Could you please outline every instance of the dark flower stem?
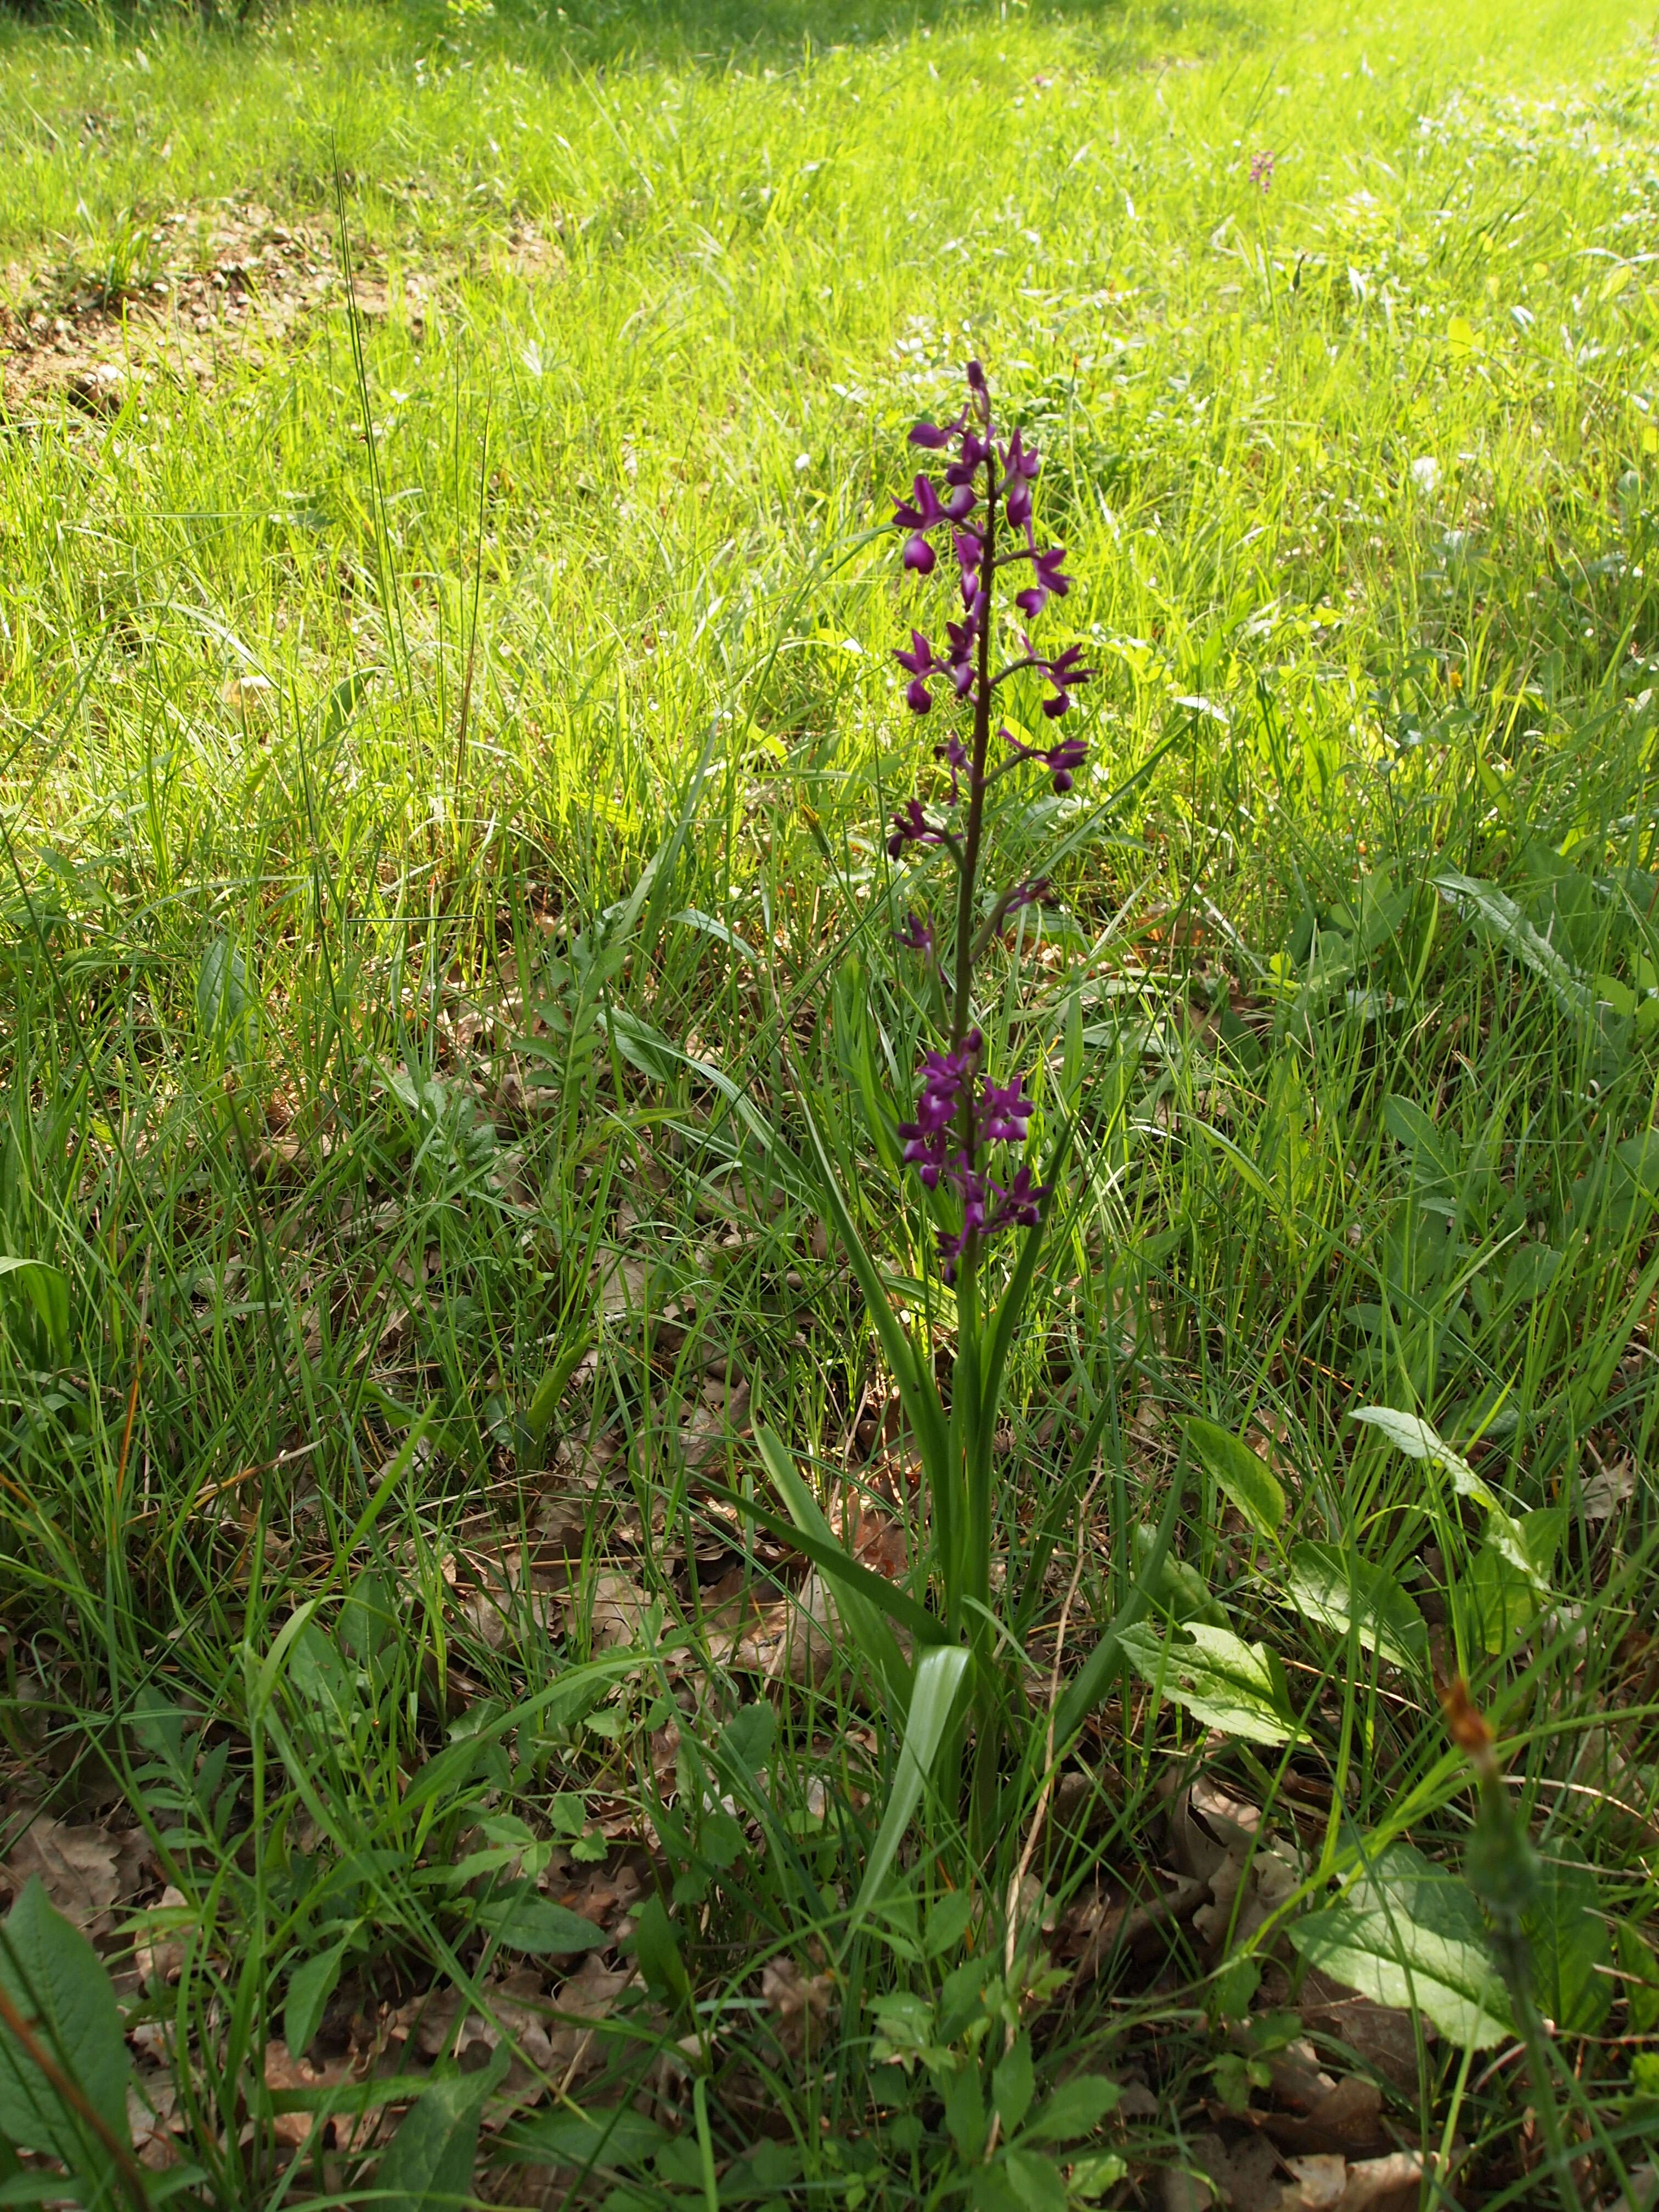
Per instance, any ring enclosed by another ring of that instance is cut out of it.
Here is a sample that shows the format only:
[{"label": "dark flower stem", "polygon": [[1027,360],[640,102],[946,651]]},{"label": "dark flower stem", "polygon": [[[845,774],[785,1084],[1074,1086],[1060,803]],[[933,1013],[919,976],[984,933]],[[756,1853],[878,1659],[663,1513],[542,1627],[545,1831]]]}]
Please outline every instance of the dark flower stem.
[{"label": "dark flower stem", "polygon": [[[971,1025],[975,888],[982,829],[992,709],[990,658],[995,574],[997,453],[994,437],[985,462],[988,489],[978,583],[984,609],[977,640],[977,674],[969,787],[969,811],[960,859],[957,895],[951,1049],[959,1051]],[[972,1082],[963,1086],[958,1125],[966,1164],[970,1172],[975,1165],[975,1136]],[[971,1300],[979,1238],[971,1235],[960,1257],[958,1270],[959,1301]]]}]

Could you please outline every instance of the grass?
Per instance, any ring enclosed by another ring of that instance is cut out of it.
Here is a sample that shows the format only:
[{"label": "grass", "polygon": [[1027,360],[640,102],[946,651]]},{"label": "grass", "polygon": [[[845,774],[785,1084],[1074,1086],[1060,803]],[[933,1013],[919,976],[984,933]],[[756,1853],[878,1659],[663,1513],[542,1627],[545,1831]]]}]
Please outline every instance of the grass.
[{"label": "grass", "polygon": [[[0,259],[20,347],[0,422],[0,1541],[10,1831],[41,1806],[59,1822],[143,1826],[147,1870],[101,1931],[149,2095],[216,2205],[336,2203],[374,2171],[349,2117],[444,2052],[495,2098],[477,2187],[510,2203],[950,2203],[1201,2201],[1184,2168],[1246,2199],[1250,2141],[1429,2154],[1424,2202],[1626,2201],[1659,2096],[1659,1649],[1653,1600],[1659,1242],[1652,27],[1609,2],[1048,10],[301,6],[237,24],[189,13],[49,11],[0,23]],[[881,1916],[848,1926],[896,1749],[799,1561],[725,1511],[710,1481],[767,1495],[752,1426],[793,1445],[869,1558],[914,1573],[913,1490],[869,1326],[803,1166],[800,1085],[830,1131],[897,1297],[919,1302],[921,1228],[875,1129],[908,1097],[918,1014],[878,830],[924,764],[901,710],[891,548],[869,535],[905,473],[916,414],[950,404],[962,357],[983,358],[1042,447],[1047,519],[1079,587],[1065,606],[1106,672],[1088,706],[1094,781],[1032,811],[1065,899],[1006,955],[1049,1098],[1082,1102],[1088,1142],[1018,1366],[1001,1458],[998,1544],[1039,1704],[1128,1592],[1142,1526],[1182,1487],[1166,1608],[1273,1656],[1199,1712],[1127,1668],[1020,1832],[969,1853],[953,1805],[931,1802]],[[1525,1876],[1517,1837],[1475,1827],[1475,1792],[1436,1694],[1456,1673],[1499,1729],[1509,1801],[1541,1860],[1521,1972],[1553,2027],[1552,2097],[1529,2087],[1514,2021],[1478,2050],[1408,1971],[1492,1994],[1463,1855]],[[274,225],[311,240],[335,283],[280,330],[192,312],[225,249]],[[1027,2053],[1040,2097],[1103,2075],[1126,2093],[1102,2132],[1080,2105],[1046,2148],[985,2164],[988,2096],[1010,2133]],[[1287,1500],[1259,1524],[1231,1504],[1194,1419],[1265,1455]],[[1358,2127],[1317,2110],[1295,2038],[1376,2094]],[[120,373],[98,407],[55,382],[48,325]],[[1310,1929],[1394,2011],[1332,2013]],[[1431,1423],[1444,1448],[1411,1457],[1352,1413],[1382,1405]],[[551,1899],[595,1918],[612,1946],[575,1971]],[[1387,1972],[1355,1963],[1357,1899],[1391,1927]]]}]

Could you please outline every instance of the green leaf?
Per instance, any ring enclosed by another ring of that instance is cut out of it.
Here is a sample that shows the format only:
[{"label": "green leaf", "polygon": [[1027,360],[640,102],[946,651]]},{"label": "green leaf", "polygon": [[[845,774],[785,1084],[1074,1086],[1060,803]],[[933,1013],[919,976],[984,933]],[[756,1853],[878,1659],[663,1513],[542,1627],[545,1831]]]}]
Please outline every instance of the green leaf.
[{"label": "green leaf", "polygon": [[692,1993],[689,1975],[683,1958],[676,1930],[659,1897],[653,1893],[646,1900],[636,1925],[635,1954],[640,1969],[648,1986],[680,2006],[690,2004]]},{"label": "green leaf", "polygon": [[1022,2030],[994,2069],[992,2087],[994,2103],[1002,2119],[1004,2135],[1011,2135],[1018,2129],[1030,2106],[1034,2092],[1035,2081],[1030,2034]]},{"label": "green leaf", "polygon": [[1304,1615],[1345,1636],[1357,1621],[1359,1644],[1401,1669],[1421,1671],[1428,1668],[1430,1654],[1426,1626],[1417,1606],[1392,1575],[1332,1546],[1306,1540],[1291,1547],[1287,1592]]},{"label": "green leaf", "polygon": [[1630,2031],[1637,2035],[1651,2035],[1659,2026],[1659,1960],[1635,1927],[1621,1917],[1616,1927],[1618,1967],[1623,1981]]},{"label": "green leaf", "polygon": [[1125,2160],[1115,2153],[1091,2154],[1073,2164],[1070,2178],[1070,2190],[1073,2199],[1092,2201],[1103,2196],[1125,2178],[1127,2169]]},{"label": "green leaf", "polygon": [[1064,2178],[1053,2161],[1042,2154],[1021,2148],[1011,2148],[1006,2155],[1005,2170],[1014,2196],[1025,2212],[1064,2212],[1068,2197]]},{"label": "green leaf", "polygon": [[1563,2034],[1591,2034],[1598,2031],[1611,2006],[1614,1986],[1611,1975],[1612,1954],[1607,1923],[1602,1917],[1595,1873],[1582,1859],[1559,1855],[1541,1860],[1537,1874],[1534,1899],[1522,1923],[1529,1949],[1533,1994],[1540,2009]]},{"label": "green leaf", "polygon": [[1272,1538],[1283,1522],[1285,1508],[1285,1492],[1277,1478],[1255,1453],[1225,1429],[1206,1420],[1193,1419],[1187,1423],[1188,1436],[1212,1478],[1260,1534]]},{"label": "green leaf", "polygon": [[969,1656],[964,1646],[943,1646],[925,1651],[917,1665],[903,1741],[890,1797],[870,1856],[851,1919],[855,1923],[869,1909],[882,1886],[922,1794],[945,1729]]},{"label": "green leaf", "polygon": [[1563,1012],[1573,1016],[1594,1012],[1594,993],[1553,944],[1540,933],[1514,902],[1491,884],[1449,871],[1434,879],[1436,888],[1449,897],[1465,916],[1474,919],[1547,985]]},{"label": "green leaf", "polygon": [[1024,2141],[1042,2140],[1067,2144],[1091,2135],[1103,2118],[1120,2103],[1121,2092],[1117,2083],[1102,2075],[1079,2075],[1060,2085],[1038,2109],[1024,2131]]},{"label": "green leaf", "polygon": [[302,1962],[289,1976],[284,2010],[284,2039],[290,2053],[296,2060],[302,2057],[314,2038],[325,2008],[337,1984],[344,1955],[352,1936],[349,1932],[330,1948]]},{"label": "green leaf", "polygon": [[67,1359],[70,1347],[69,1281],[59,1268],[35,1258],[0,1255],[0,1277],[15,1275],[21,1278],[19,1286],[32,1304],[56,1352]]},{"label": "green leaf", "polygon": [[1439,1466],[1451,1479],[1457,1492],[1487,1508],[1494,1503],[1492,1494],[1468,1462],[1441,1439],[1431,1425],[1419,1416],[1386,1407],[1370,1406],[1353,1410],[1349,1418],[1378,1430],[1395,1447],[1413,1459]]},{"label": "green leaf", "polygon": [[927,1914],[923,1944],[925,1954],[934,1959],[957,1948],[962,1942],[974,1914],[975,1901],[972,1892],[965,1888],[947,1893],[933,1905]]},{"label": "green leaf", "polygon": [[487,1901],[479,1908],[478,1921],[506,1948],[534,1956],[572,1954],[601,1948],[611,1940],[604,1931],[588,1921],[532,1889]]},{"label": "green leaf", "polygon": [[[24,2019],[36,2024],[37,2039],[48,2057],[74,2081],[121,2144],[131,2143],[125,2103],[129,2065],[119,2013],[107,1972],[87,1937],[53,1909],[38,1875],[27,1881],[0,1930],[0,1983]],[[13,2145],[58,2158],[76,2173],[94,2172],[107,2183],[111,2155],[84,2123],[64,2106],[42,2072],[6,2028],[0,2027],[0,2136]]]},{"label": "green leaf", "polygon": [[1230,1631],[1195,1621],[1184,1631],[1188,1642],[1164,1638],[1147,1624],[1126,1631],[1120,1640],[1126,1655],[1147,1685],[1187,1708],[1199,1720],[1225,1733],[1266,1744],[1280,1744],[1300,1732],[1290,1711],[1288,1692],[1279,1662],[1261,1644],[1248,1644]]},{"label": "green leaf", "polygon": [[198,1020],[204,1035],[216,1041],[228,1041],[234,1036],[246,1042],[251,1036],[257,1006],[248,984],[245,958],[240,950],[222,933],[210,942],[202,957],[198,976],[197,1006]]},{"label": "green leaf", "polygon": [[1307,1963],[1383,2005],[1416,2008],[1458,2045],[1487,2046],[1510,2032],[1510,2010],[1506,1993],[1488,1953],[1485,1923],[1475,1898],[1460,1875],[1433,1864],[1409,1844],[1392,1844],[1339,1903],[1291,1922],[1286,1933]]},{"label": "green leaf", "polygon": [[[838,1613],[862,1656],[876,1671],[890,1697],[902,1697],[910,1673],[886,1615],[922,1612],[906,1594],[894,1589],[877,1595],[880,1578],[855,1561],[836,1539],[781,1438],[769,1427],[757,1423],[754,1437],[807,1553],[835,1583]],[[930,1633],[938,1635],[937,1625],[926,1614]]]},{"label": "green leaf", "polygon": [[953,2075],[945,2091],[945,2118],[951,2136],[964,2161],[978,2161],[988,2134],[988,2118],[984,2106],[978,2065],[971,2062]]},{"label": "green leaf", "polygon": [[407,2112],[380,2164],[373,2196],[377,2212],[459,2212],[474,2202],[473,2173],[483,2101],[510,2062],[508,2047],[502,2043],[489,2066],[474,2074],[456,2074],[436,2081]]},{"label": "green leaf", "polygon": [[[1455,1137],[1442,1131],[1420,1104],[1392,1092],[1383,1102],[1382,1118],[1385,1128],[1411,1155],[1418,1181],[1432,1186],[1455,1187],[1461,1174],[1453,1163],[1457,1150]],[[1446,1146],[1450,1145],[1453,1159],[1448,1158]]]}]

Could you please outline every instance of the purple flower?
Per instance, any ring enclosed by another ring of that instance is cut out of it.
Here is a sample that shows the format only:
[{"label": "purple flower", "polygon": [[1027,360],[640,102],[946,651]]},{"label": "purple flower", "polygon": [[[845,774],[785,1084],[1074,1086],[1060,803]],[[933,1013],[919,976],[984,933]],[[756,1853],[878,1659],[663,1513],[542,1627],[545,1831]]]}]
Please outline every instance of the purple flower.
[{"label": "purple flower", "polygon": [[934,943],[934,928],[928,916],[911,911],[907,916],[905,925],[896,934],[896,941],[907,949],[925,954],[932,952]]},{"label": "purple flower", "polygon": [[925,536],[917,532],[908,538],[903,550],[902,566],[923,575],[930,574],[935,564],[935,552]]},{"label": "purple flower", "polygon": [[1042,701],[1042,713],[1050,719],[1055,719],[1067,712],[1073,703],[1069,687],[1091,680],[1096,672],[1079,665],[1083,648],[1080,644],[1073,643],[1057,657],[1044,663],[1045,672],[1055,687],[1054,696]]},{"label": "purple flower", "polygon": [[1049,747],[1030,747],[1004,726],[999,733],[1021,758],[1038,762],[1050,772],[1055,793],[1061,795],[1072,788],[1075,770],[1082,765],[1087,755],[1087,741],[1079,737],[1063,738]]},{"label": "purple flower", "polygon": [[1041,613],[1049,597],[1064,597],[1069,591],[1073,580],[1062,573],[1060,566],[1066,556],[1066,548],[1059,546],[1033,556],[1035,581],[1016,595],[1015,604],[1032,620]]},{"label": "purple flower", "polygon": [[979,468],[994,453],[994,448],[990,441],[982,441],[971,428],[963,432],[958,459],[946,466],[945,476],[946,483],[959,488],[969,488]]},{"label": "purple flower", "polygon": [[925,420],[917,421],[909,433],[909,441],[919,447],[933,451],[943,450],[961,433],[968,419],[965,409],[952,421],[941,426]]},{"label": "purple flower", "polygon": [[1272,151],[1262,149],[1254,153],[1249,164],[1249,182],[1265,193],[1269,189],[1275,165],[1275,156]]},{"label": "purple flower", "polygon": [[919,800],[913,797],[903,807],[896,811],[892,817],[893,830],[887,841],[887,850],[890,859],[898,860],[908,843],[934,847],[943,842],[943,833],[927,822]]},{"label": "purple flower", "polygon": [[953,734],[934,749],[934,759],[948,763],[951,770],[951,803],[955,805],[959,797],[959,776],[964,772],[971,772],[971,759],[960,738]]},{"label": "purple flower", "polygon": [[1021,1165],[1006,1188],[992,1183],[990,1187],[1000,1200],[988,1225],[991,1233],[1007,1226],[1035,1227],[1039,1224],[1041,1202],[1049,1195],[1049,1187],[1034,1187],[1030,1166]]},{"label": "purple flower", "polygon": [[930,641],[922,634],[912,629],[912,649],[896,649],[895,656],[902,666],[911,672],[912,680],[906,689],[906,700],[911,710],[918,714],[928,713],[933,703],[926,681],[930,676],[950,672],[948,665],[935,659]]},{"label": "purple flower", "polygon": [[1048,902],[1051,897],[1051,881],[1045,875],[1019,881],[1006,894],[1003,907],[1004,918],[1012,915],[1030,905]]},{"label": "purple flower", "polygon": [[1007,1086],[985,1082],[976,1109],[977,1133],[981,1142],[1024,1143],[1026,1133],[1025,1123],[1034,1109],[1032,1103],[1023,1095],[1023,1082],[1018,1079]]},{"label": "purple flower", "polygon": [[1036,479],[1041,465],[1039,454],[1023,447],[1020,433],[1016,429],[1004,457],[1005,477],[1002,487],[1008,520],[1020,528],[1029,524],[1032,514],[1031,484]]},{"label": "purple flower", "polygon": [[897,1134],[904,1140],[903,1160],[917,1167],[920,1178],[928,1190],[935,1189],[947,1166],[948,1140],[959,1109],[963,1084],[969,1082],[981,1042],[981,1033],[975,1030],[955,1052],[927,1054],[915,1121],[899,1124]]},{"label": "purple flower", "polygon": [[914,479],[912,501],[901,501],[896,506],[892,520],[896,526],[916,531],[931,529],[946,519],[946,512],[928,477],[920,472]]}]

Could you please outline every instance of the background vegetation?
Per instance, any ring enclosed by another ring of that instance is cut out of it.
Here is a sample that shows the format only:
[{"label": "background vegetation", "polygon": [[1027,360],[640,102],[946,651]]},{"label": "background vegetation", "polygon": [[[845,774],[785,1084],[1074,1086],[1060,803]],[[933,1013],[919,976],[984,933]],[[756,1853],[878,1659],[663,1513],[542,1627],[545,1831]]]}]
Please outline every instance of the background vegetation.
[{"label": "background vegetation", "polygon": [[[1582,2202],[1639,2202],[1659,2095],[1659,1645],[1652,1598],[1659,1132],[1654,25],[1613,1],[1338,6],[302,6],[237,21],[156,8],[0,20],[0,1602],[12,1968],[37,1870],[112,1970],[135,2069],[128,2194],[182,2186],[206,2203],[1538,2203],[1545,2134],[1461,1856],[1474,1816],[1436,1691],[1461,1671],[1489,1714],[1541,1868],[1526,1929]],[[874,536],[909,471],[904,434],[978,353],[1037,438],[1048,525],[1072,549],[1092,781],[1032,809],[1032,852],[1060,843],[1062,902],[1006,952],[1044,1097],[1082,1102],[1078,1202],[1040,1290],[1001,1458],[1005,1568],[1039,1692],[1128,1590],[1139,1531],[1185,1486],[1161,1602],[1255,1652],[1254,1672],[1167,1678],[1142,1650],[993,1877],[926,1805],[890,1901],[847,1924],[897,1748],[836,1654],[844,1628],[806,1565],[710,1495],[768,1493],[751,1425],[762,1416],[814,1463],[836,1524],[878,1573],[915,1571],[908,1443],[853,1285],[801,1170],[798,1086],[815,1102],[898,1302],[921,1297],[919,1229],[883,1129],[908,1099],[915,1034],[884,810],[913,787],[919,753],[890,651],[907,622],[891,545]],[[101,2137],[18,2124],[19,2064],[0,2057],[0,2130],[97,2172]],[[1188,1424],[1230,1432],[1283,1494],[1240,1510]],[[1382,1405],[1429,1425],[1392,1440],[1352,1413]]]}]

